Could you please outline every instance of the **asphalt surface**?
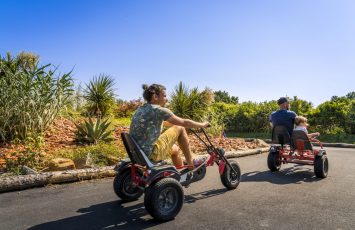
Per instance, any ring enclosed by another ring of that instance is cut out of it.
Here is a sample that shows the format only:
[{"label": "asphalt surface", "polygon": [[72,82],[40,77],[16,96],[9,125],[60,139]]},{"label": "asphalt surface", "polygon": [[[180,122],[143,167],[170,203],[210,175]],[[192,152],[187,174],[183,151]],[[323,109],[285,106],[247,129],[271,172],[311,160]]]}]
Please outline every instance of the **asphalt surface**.
[{"label": "asphalt surface", "polygon": [[137,201],[129,203],[122,203],[115,195],[112,188],[112,179],[106,179],[32,189],[23,191],[0,194],[0,229],[8,230],[23,229],[41,230],[68,229],[235,229],[355,229],[355,149],[327,148],[330,167],[328,178],[322,180],[315,178],[312,166],[300,166],[292,164],[283,165],[280,172],[274,173],[269,172],[266,163],[267,154],[251,156],[237,159],[241,167],[242,173],[242,182],[236,190],[228,191],[224,188],[220,181],[217,167],[209,167],[205,179],[190,186],[185,192],[185,202],[178,216],[172,221],[161,223],[154,221],[145,210],[142,198]]}]

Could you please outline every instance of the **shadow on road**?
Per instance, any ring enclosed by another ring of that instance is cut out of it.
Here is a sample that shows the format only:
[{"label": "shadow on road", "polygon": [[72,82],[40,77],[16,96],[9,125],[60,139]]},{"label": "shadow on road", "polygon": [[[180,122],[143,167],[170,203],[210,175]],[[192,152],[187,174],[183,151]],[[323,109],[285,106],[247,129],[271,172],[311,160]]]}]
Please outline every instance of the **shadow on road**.
[{"label": "shadow on road", "polygon": [[83,208],[78,210],[79,215],[70,217],[63,219],[41,224],[28,229],[35,230],[42,230],[49,229],[53,230],[60,229],[72,230],[87,229],[142,229],[150,227],[159,224],[159,223],[150,218],[144,219],[144,216],[148,215],[142,203],[134,204],[130,206],[126,203],[119,201],[115,201],[111,202],[103,203],[91,206],[87,208]]},{"label": "shadow on road", "polygon": [[[115,201],[93,205],[87,208],[83,208],[78,210],[79,215],[66,218],[37,225],[28,229],[33,230],[52,230],[63,229],[67,230],[96,229],[144,229],[161,224],[148,215],[141,198],[139,201],[130,203],[125,203],[121,201]],[[197,201],[225,193],[228,189],[214,189],[206,191],[192,194],[185,196],[185,203],[193,203]]]},{"label": "shadow on road", "polygon": [[215,196],[220,195],[228,191],[226,188],[222,188],[224,189],[214,189],[202,192],[192,194],[188,195],[185,195],[185,203],[193,203],[199,200],[200,200]]},{"label": "shadow on road", "polygon": [[289,184],[307,182],[315,182],[320,180],[321,179],[315,177],[313,169],[307,168],[301,165],[294,165],[293,167],[282,169],[278,172],[264,171],[256,171],[243,174],[241,180],[243,182],[269,182],[275,184]]}]

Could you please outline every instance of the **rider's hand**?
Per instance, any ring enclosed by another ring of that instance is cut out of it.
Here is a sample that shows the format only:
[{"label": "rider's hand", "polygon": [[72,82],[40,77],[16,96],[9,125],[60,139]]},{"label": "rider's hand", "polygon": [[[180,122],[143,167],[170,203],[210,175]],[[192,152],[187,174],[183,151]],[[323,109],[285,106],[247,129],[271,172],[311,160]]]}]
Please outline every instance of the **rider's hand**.
[{"label": "rider's hand", "polygon": [[211,127],[211,124],[208,122],[203,122],[202,124],[204,125],[201,127],[206,128]]},{"label": "rider's hand", "polygon": [[315,138],[321,135],[320,134],[319,132],[315,132],[317,133],[313,133],[313,138]]}]

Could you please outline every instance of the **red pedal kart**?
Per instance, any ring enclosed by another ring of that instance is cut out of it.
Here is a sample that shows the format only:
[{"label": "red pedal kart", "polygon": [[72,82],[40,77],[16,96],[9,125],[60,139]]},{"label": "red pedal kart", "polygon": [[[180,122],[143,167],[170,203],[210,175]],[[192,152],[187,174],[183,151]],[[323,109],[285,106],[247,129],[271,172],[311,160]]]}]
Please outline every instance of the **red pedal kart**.
[{"label": "red pedal kart", "polygon": [[[280,170],[281,164],[292,163],[306,165],[314,165],[314,173],[317,178],[326,178],[328,174],[328,169],[329,165],[327,156],[326,152],[323,148],[322,143],[318,140],[314,138],[308,138],[307,134],[300,130],[294,130],[291,137],[290,136],[285,126],[274,126],[272,134],[272,144],[270,148],[267,160],[268,167],[272,172]],[[321,149],[314,149],[312,143],[313,142],[318,143]]]},{"label": "red pedal kart", "polygon": [[230,190],[236,189],[240,182],[241,172],[240,168],[237,162],[232,160],[227,160],[224,155],[224,150],[220,148],[215,148],[203,129],[200,129],[207,139],[206,143],[193,129],[192,131],[206,146],[209,157],[202,164],[195,168],[185,166],[177,168],[164,162],[155,163],[151,162],[132,136],[127,133],[121,134],[129,159],[122,160],[116,167],[117,174],[113,183],[113,187],[116,194],[124,201],[131,201],[136,200],[145,192],[144,203],[145,207],[148,213],[156,219],[160,221],[165,221],[173,219],[177,215],[181,209],[184,201],[184,192],[182,186],[187,187],[192,183],[200,180],[204,178],[206,173],[206,167],[211,166],[215,163],[219,166],[220,179],[225,187]]}]

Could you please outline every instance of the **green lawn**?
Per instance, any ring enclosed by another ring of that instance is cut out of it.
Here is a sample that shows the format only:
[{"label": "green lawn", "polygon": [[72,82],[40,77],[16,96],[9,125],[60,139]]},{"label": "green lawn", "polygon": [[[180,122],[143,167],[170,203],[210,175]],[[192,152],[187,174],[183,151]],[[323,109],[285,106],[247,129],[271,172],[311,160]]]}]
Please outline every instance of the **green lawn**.
[{"label": "green lawn", "polygon": [[[321,133],[321,136],[319,138],[320,141],[330,143],[346,143],[355,144],[355,135],[349,134],[340,134],[336,135],[324,134],[322,135]],[[242,133],[228,132],[227,135],[229,137],[248,138],[268,139],[271,139],[271,133]]]}]

